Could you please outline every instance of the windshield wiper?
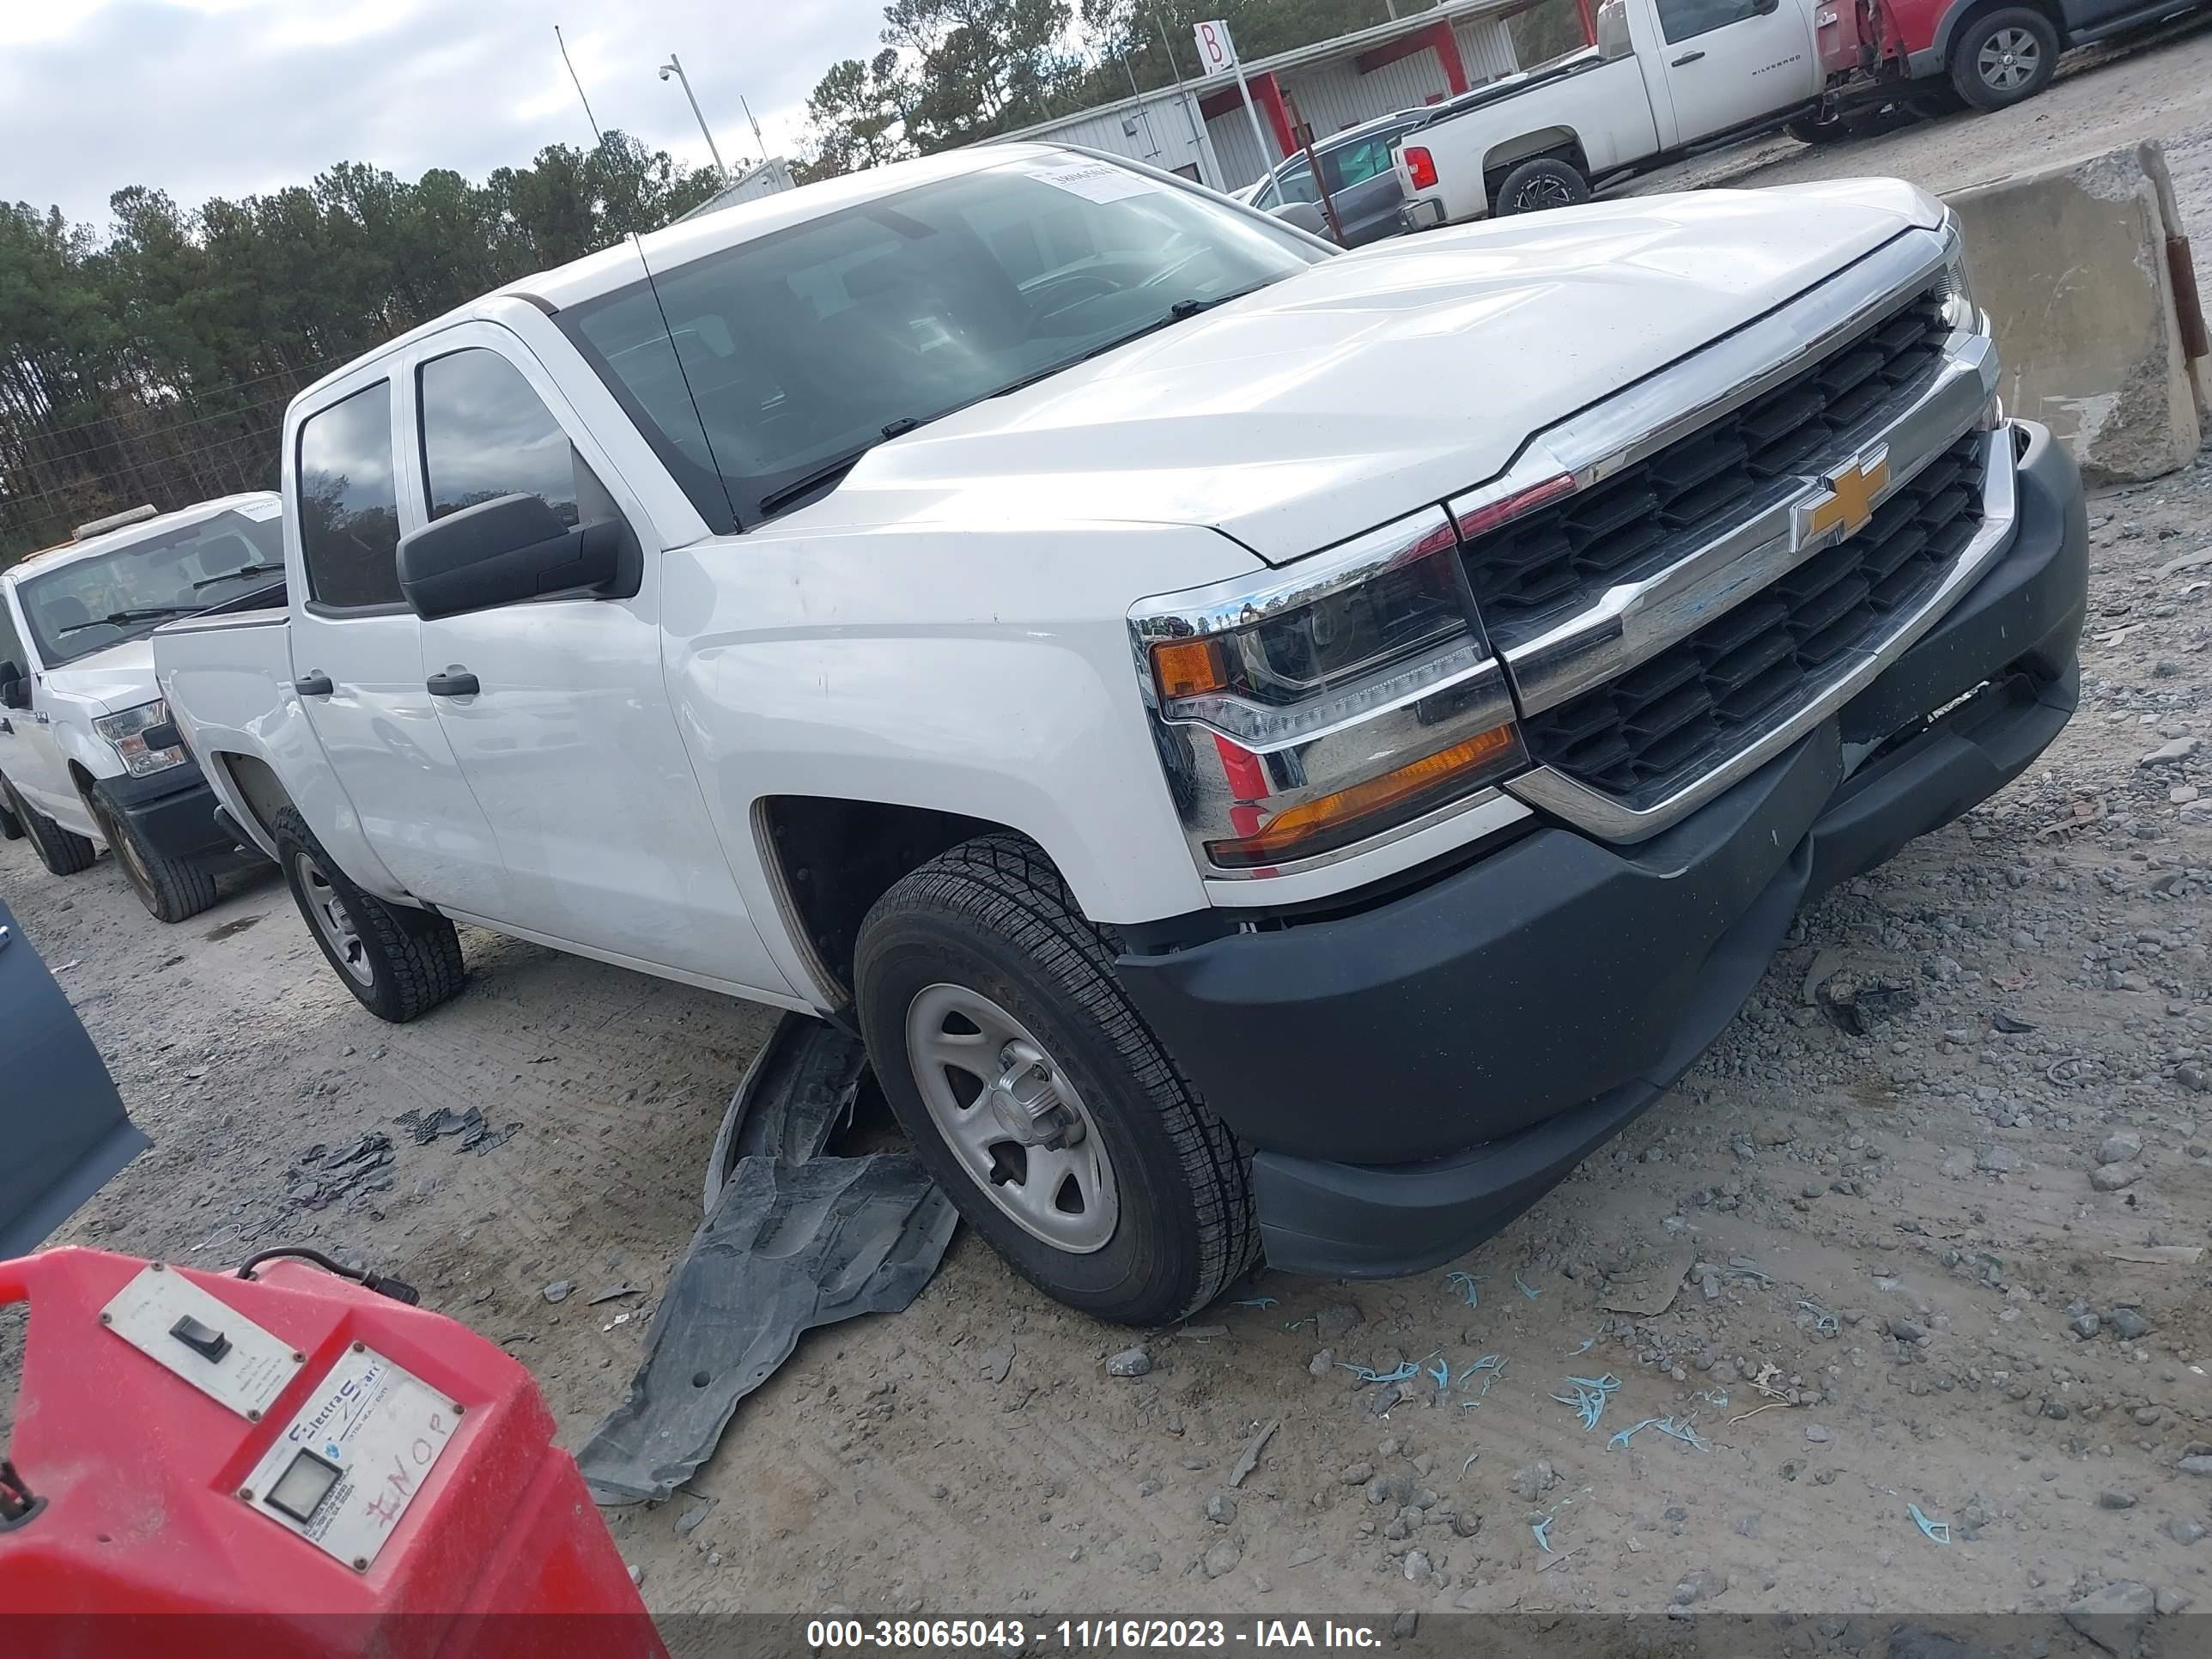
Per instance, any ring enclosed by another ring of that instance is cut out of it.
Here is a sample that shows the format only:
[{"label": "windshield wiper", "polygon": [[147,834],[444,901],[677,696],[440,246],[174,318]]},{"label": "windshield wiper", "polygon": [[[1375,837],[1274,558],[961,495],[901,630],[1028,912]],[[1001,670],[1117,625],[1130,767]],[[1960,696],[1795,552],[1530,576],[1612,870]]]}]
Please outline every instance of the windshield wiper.
[{"label": "windshield wiper", "polygon": [[[839,482],[875,444],[862,444],[760,499],[759,507],[763,518],[773,516],[777,511],[804,496]],[[902,416],[884,424],[880,429],[883,440],[895,439],[954,411],[948,409],[927,416]]]},{"label": "windshield wiper", "polygon": [[143,621],[160,620],[193,613],[194,607],[179,605],[164,605],[119,611],[107,616],[61,627],[57,630],[58,634],[64,634],[104,625],[120,627]]},{"label": "windshield wiper", "polygon": [[252,564],[217,575],[195,581],[192,587],[197,591],[242,577],[259,575],[279,571],[284,568],[280,561]]}]

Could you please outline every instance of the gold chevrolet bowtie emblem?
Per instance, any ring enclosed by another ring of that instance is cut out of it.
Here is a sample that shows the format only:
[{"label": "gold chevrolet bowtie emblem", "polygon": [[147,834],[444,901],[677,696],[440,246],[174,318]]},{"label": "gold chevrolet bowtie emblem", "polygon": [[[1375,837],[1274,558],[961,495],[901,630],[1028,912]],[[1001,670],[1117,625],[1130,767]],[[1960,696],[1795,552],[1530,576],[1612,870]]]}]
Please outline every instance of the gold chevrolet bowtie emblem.
[{"label": "gold chevrolet bowtie emblem", "polygon": [[1871,452],[1823,479],[1826,492],[1798,507],[1796,514],[1799,546],[1843,539],[1858,532],[1871,518],[1875,501],[1887,489],[1890,478],[1887,447]]}]

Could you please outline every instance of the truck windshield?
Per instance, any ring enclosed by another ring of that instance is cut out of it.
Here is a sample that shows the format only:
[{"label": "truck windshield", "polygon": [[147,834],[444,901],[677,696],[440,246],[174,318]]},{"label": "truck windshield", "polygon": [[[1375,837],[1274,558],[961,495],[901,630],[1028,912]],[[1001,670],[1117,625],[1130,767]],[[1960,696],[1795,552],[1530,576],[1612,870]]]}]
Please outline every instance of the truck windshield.
[{"label": "truck windshield", "polygon": [[1326,254],[1287,229],[1109,162],[1070,155],[1010,161],[985,171],[934,182],[741,243],[564,310],[558,319],[647,435],[710,526],[726,530],[772,515],[828,489],[866,447],[953,410],[1036,380],[1133,337],[1302,270]]},{"label": "truck windshield", "polygon": [[18,596],[42,664],[50,669],[143,635],[173,617],[198,611],[276,580],[282,568],[281,520],[226,511],[204,521],[131,539],[103,552],[20,580]]}]

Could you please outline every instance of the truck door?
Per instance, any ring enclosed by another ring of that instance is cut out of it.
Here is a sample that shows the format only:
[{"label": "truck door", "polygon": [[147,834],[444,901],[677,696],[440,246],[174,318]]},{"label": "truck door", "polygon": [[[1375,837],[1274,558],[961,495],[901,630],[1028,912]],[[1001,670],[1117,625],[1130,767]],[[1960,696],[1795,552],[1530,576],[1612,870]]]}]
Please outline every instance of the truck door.
[{"label": "truck door", "polygon": [[428,520],[506,494],[537,494],[568,524],[614,518],[625,525],[634,572],[623,593],[556,596],[422,623],[423,662],[475,689],[437,698],[438,714],[466,779],[493,825],[513,887],[507,909],[486,917],[558,942],[781,996],[792,994],[746,912],[667,700],[662,669],[659,546],[650,521],[609,458],[532,352],[503,327],[474,322],[440,334],[419,348],[408,391],[419,412],[421,496]]},{"label": "truck door", "polygon": [[53,728],[40,688],[41,674],[14,608],[18,600],[13,592],[0,592],[0,663],[11,663],[21,671],[21,695],[28,697],[28,708],[0,708],[0,771],[28,803],[74,825],[84,817],[83,806],[68,770],[67,759]]},{"label": "truck door", "polygon": [[1806,0],[1653,0],[1662,38],[1659,58],[1674,114],[1678,143],[1684,144],[1789,110],[1817,96],[1822,83]]},{"label": "truck door", "polygon": [[505,882],[489,826],[467,787],[425,684],[420,622],[401,598],[395,563],[402,484],[392,424],[394,401],[389,378],[341,382],[329,402],[304,418],[288,466],[286,543],[298,550],[290,629],[294,687],[362,836],[392,875],[415,897],[481,915],[497,915],[503,902]]}]

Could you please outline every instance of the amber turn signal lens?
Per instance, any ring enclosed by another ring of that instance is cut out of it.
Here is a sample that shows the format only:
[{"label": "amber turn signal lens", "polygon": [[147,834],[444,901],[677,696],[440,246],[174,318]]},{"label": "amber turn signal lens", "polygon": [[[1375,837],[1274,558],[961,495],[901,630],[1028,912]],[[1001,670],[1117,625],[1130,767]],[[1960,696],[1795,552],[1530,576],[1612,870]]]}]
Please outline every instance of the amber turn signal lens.
[{"label": "amber turn signal lens", "polygon": [[1215,643],[1210,639],[1161,642],[1153,646],[1152,653],[1155,680],[1163,699],[1173,700],[1223,689],[1228,684]]},{"label": "amber turn signal lens", "polygon": [[1242,868],[1281,862],[1326,850],[1389,826],[1372,822],[1380,817],[1400,822],[1463,792],[1474,781],[1473,775],[1519,763],[1522,750],[1515,728],[1510,723],[1494,727],[1376,777],[1284,810],[1252,836],[1207,843],[1207,852],[1217,866]]}]

